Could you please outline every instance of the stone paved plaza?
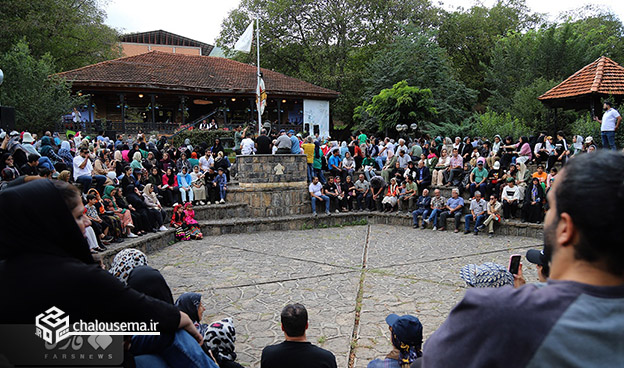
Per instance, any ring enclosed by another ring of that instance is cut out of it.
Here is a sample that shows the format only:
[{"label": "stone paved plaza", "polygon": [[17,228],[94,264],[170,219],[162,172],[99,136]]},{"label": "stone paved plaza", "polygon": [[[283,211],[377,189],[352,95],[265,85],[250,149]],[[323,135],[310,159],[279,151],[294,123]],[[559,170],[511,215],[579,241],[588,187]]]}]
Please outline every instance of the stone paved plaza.
[{"label": "stone paved plaza", "polygon": [[[280,328],[280,310],[287,303],[302,302],[309,311],[308,340],[334,352],[339,367],[365,367],[371,359],[382,357],[391,349],[388,330],[384,320],[388,313],[413,314],[420,318],[424,326],[425,340],[444,320],[452,308],[462,297],[466,289],[458,271],[465,264],[492,261],[506,265],[512,253],[524,254],[527,249],[540,247],[539,241],[533,238],[476,236],[384,225],[366,225],[287,232],[268,232],[214,236],[203,240],[177,243],[147,257],[150,265],[160,270],[170,285],[175,298],[187,290],[202,293],[206,310],[203,321],[207,323],[228,316],[234,317],[236,326],[238,361],[246,367],[259,367],[261,351],[264,346],[282,341],[283,334]],[[526,282],[537,282],[536,269],[523,260]]]}]

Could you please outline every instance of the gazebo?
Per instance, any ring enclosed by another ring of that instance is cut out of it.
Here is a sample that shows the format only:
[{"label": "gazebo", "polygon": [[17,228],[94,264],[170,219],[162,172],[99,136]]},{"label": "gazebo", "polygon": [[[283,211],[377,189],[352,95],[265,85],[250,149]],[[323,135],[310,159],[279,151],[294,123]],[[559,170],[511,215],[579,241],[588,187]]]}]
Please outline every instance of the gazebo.
[{"label": "gazebo", "polygon": [[601,57],[581,69],[568,78],[539,97],[538,98],[543,104],[555,111],[555,117],[558,107],[567,110],[590,110],[593,116],[597,107],[600,116],[602,111],[601,104],[601,99],[611,99],[616,105],[621,103],[624,98],[624,68],[609,58],[602,55]]}]

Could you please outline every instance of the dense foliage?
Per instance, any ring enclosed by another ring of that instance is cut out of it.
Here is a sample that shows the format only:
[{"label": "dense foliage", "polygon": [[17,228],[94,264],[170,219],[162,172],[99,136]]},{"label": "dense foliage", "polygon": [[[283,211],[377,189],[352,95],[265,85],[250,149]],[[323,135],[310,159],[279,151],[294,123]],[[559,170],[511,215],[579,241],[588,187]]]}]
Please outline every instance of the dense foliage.
[{"label": "dense foliage", "polygon": [[[366,112],[374,96],[404,79],[409,86],[431,90],[436,113],[426,125],[428,133],[447,131],[468,134],[479,134],[479,124],[492,121],[523,129],[553,131],[561,128],[573,134],[575,122],[585,113],[558,111],[557,120],[536,98],[579,69],[603,55],[624,64],[624,28],[619,18],[601,7],[589,6],[558,15],[555,21],[549,21],[546,16],[532,12],[523,0],[502,0],[490,7],[478,4],[469,8],[446,11],[426,0],[387,1],[323,0],[242,0],[239,6],[224,20],[218,45],[231,47],[252,18],[260,17],[262,66],[338,91],[342,94],[331,106],[334,125],[346,126],[352,130],[360,126],[377,126],[381,122]],[[238,60],[255,63],[255,48],[250,54],[234,53]]]}]

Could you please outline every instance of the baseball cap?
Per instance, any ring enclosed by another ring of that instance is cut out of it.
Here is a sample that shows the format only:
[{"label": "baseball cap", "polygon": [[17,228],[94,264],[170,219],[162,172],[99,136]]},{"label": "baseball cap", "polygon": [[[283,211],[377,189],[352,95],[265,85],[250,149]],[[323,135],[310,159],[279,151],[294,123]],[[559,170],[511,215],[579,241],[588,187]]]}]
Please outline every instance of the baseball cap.
[{"label": "baseball cap", "polygon": [[589,136],[585,138],[585,143],[589,144],[590,143],[594,140],[593,139],[591,136]]},{"label": "baseball cap", "polygon": [[514,178],[510,177],[508,179],[507,177],[507,182],[514,182]]},{"label": "baseball cap", "polygon": [[410,315],[397,316],[397,314],[390,314],[385,318],[386,323],[392,328],[392,332],[400,342],[412,346],[419,346],[422,344],[423,336],[423,326],[417,317]]},{"label": "baseball cap", "polygon": [[497,161],[493,164],[493,169],[496,170],[500,169],[500,163],[501,162]]},{"label": "baseball cap", "polygon": [[285,133],[286,132],[283,128],[282,130],[281,128],[280,133]]},{"label": "baseball cap", "polygon": [[526,257],[529,262],[537,265],[542,266],[547,263],[544,255],[543,250],[531,249],[526,252]]},{"label": "baseball cap", "polygon": [[481,265],[471,264],[463,266],[460,271],[460,276],[469,286],[476,287],[489,287],[493,288],[500,287],[507,285],[513,285],[514,279],[512,274],[504,266],[491,262],[487,262]]},{"label": "baseball cap", "polygon": [[294,130],[290,130],[289,129],[288,134],[295,134],[295,131]]}]

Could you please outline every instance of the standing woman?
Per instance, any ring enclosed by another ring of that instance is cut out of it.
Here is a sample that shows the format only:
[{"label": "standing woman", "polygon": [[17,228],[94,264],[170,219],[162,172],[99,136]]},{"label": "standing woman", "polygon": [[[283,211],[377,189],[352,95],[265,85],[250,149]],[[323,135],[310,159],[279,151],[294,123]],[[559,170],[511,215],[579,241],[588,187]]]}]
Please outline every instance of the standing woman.
[{"label": "standing woman", "polygon": [[[73,186],[61,181],[37,180],[3,191],[0,195],[0,208],[11,208],[11,211],[0,211],[0,280],[0,294],[12,297],[0,298],[0,324],[31,324],[36,316],[54,306],[68,314],[74,320],[113,322],[157,322],[160,333],[174,333],[182,327],[201,344],[202,339],[187,314],[179,311],[173,306],[126,287],[97,264],[92,257],[85,236],[85,228],[91,224],[85,214],[79,191]],[[49,236],[62,231],[63,236]],[[21,302],[15,304],[16,297]],[[38,231],[32,231],[34,225]]]},{"label": "standing woman", "polygon": [[315,176],[317,176],[322,184],[326,184],[326,180],[324,177],[322,169],[322,156],[323,158],[322,152],[320,148],[320,144],[318,140],[317,139],[314,143],[314,156],[313,167]]}]

